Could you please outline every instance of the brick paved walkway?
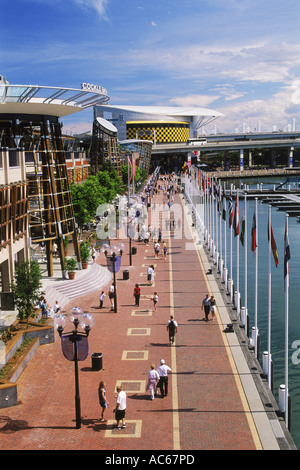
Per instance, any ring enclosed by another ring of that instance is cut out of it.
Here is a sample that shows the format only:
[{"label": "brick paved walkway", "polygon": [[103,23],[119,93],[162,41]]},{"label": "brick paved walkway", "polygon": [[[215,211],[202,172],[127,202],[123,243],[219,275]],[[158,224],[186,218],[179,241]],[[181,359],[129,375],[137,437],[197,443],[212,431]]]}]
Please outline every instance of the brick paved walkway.
[{"label": "brick paved walkway", "polygon": [[[208,289],[207,281],[198,252],[194,249],[187,249],[186,243],[192,244],[189,230],[186,223],[184,236],[180,237],[181,229],[165,230],[163,235],[168,245],[168,260],[155,260],[152,243],[147,246],[141,242],[136,242],[137,254],[133,256],[133,266],[129,267],[128,243],[122,261],[122,267],[117,277],[118,313],[109,311],[109,299],[105,299],[103,311],[99,309],[99,292],[90,293],[73,301],[64,311],[69,311],[74,306],[79,306],[95,315],[96,323],[89,337],[90,353],[99,352],[103,353],[103,371],[92,371],[90,357],[80,364],[80,388],[82,419],[82,429],[75,429],[74,392],[74,366],[63,357],[58,335],[54,344],[40,347],[18,380],[19,406],[0,410],[0,449],[29,449],[142,450],[253,449],[260,446],[241,391],[219,321],[204,323],[200,304]],[[173,371],[169,379],[169,395],[162,399],[159,395],[153,402],[145,390],[148,371],[152,362],[157,365],[162,357]],[[121,382],[127,393],[126,429],[119,431],[114,428],[115,387]],[[110,404],[106,413],[107,423],[99,423],[100,410],[98,402],[97,388],[100,380],[106,381],[108,399]],[[179,325],[175,347],[169,347],[166,326],[170,313],[174,313]],[[147,286],[146,275],[147,265],[155,263],[155,286]],[[142,296],[139,309],[134,307],[133,290],[135,283],[141,283]],[[156,290],[160,296],[156,313],[153,308],[152,302],[145,297],[151,295]],[[157,208],[153,215],[152,223],[157,223],[159,217],[165,229],[165,221]],[[129,269],[130,280],[122,280],[122,269]],[[163,196],[155,196],[156,204],[162,204]],[[105,264],[104,255],[100,255],[96,262]],[[181,198],[177,194],[175,201],[181,207]]]}]

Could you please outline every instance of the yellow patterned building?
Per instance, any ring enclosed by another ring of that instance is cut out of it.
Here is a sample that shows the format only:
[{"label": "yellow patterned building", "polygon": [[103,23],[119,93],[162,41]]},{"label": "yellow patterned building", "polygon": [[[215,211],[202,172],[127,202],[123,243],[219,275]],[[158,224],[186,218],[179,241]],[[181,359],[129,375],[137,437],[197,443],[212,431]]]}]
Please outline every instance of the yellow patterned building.
[{"label": "yellow patterned building", "polygon": [[172,143],[185,143],[190,137],[190,128],[189,123],[178,121],[163,121],[159,122],[155,121],[127,121],[127,139],[136,139],[147,140],[151,139],[155,144]]}]

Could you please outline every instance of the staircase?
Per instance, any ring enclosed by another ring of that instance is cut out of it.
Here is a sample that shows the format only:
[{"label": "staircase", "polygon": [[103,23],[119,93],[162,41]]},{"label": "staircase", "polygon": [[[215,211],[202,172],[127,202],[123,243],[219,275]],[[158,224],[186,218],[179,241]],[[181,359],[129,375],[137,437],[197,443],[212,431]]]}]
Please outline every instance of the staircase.
[{"label": "staircase", "polygon": [[62,309],[71,301],[75,298],[85,295],[96,290],[100,290],[104,286],[108,284],[111,278],[111,273],[105,268],[96,263],[90,265],[86,273],[82,273],[77,279],[71,280],[62,280],[49,285],[44,289],[45,293],[45,297],[49,306],[52,307],[57,300]]}]

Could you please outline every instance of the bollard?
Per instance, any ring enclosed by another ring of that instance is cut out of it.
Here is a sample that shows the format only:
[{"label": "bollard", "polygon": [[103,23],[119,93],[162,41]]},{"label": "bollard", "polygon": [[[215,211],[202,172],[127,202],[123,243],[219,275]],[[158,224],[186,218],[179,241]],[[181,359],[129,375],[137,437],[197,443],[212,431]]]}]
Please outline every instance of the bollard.
[{"label": "bollard", "polygon": [[233,299],[233,283],[232,279],[229,278],[228,280],[228,284],[227,289],[230,296],[231,302]]},{"label": "bollard", "polygon": [[279,395],[279,404],[278,402],[279,407],[279,411],[282,413],[286,412],[285,411],[285,397],[286,389],[284,384],[281,384],[278,391]]},{"label": "bollard", "polygon": [[263,374],[266,376],[268,376],[269,368],[269,355],[268,351],[264,351],[263,354],[262,360],[263,364]]},{"label": "bollard", "polygon": [[242,326],[245,330],[246,332],[247,320],[247,311],[245,307],[242,307],[241,310],[241,320]]},{"label": "bollard", "polygon": [[240,316],[240,292],[235,291],[234,299],[235,303],[235,307],[237,312],[237,315]]},{"label": "bollard", "polygon": [[219,259],[219,271],[221,275],[223,272],[223,266],[224,262],[223,259]]},{"label": "bollard", "polygon": [[223,280],[226,287],[227,289],[228,281],[228,270],[229,269],[225,268],[223,270]]}]

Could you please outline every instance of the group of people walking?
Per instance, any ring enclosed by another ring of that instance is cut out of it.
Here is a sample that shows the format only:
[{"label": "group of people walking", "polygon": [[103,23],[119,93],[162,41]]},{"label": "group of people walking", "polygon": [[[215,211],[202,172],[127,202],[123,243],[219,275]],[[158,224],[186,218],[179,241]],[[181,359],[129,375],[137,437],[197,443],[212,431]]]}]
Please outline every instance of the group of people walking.
[{"label": "group of people walking", "polygon": [[150,397],[152,401],[157,394],[157,390],[159,387],[161,396],[163,398],[168,395],[168,372],[171,372],[171,368],[165,364],[165,359],[160,359],[160,365],[155,370],[155,365],[151,363],[151,367],[148,373],[148,382],[146,387],[146,391],[150,390]]},{"label": "group of people walking", "polygon": [[209,314],[211,314],[213,322],[214,321],[216,320],[216,300],[214,296],[213,295],[209,296],[209,294],[206,294],[206,295],[202,302],[202,311],[204,308],[205,317],[205,321],[208,322],[209,320]]},{"label": "group of people walking", "polygon": [[[157,389],[159,388],[161,397],[163,398],[168,395],[168,373],[171,372],[171,368],[165,364],[165,359],[160,359],[160,364],[156,369],[154,364],[151,364],[151,368],[148,372],[148,382],[146,387],[146,391],[150,390],[150,397],[153,401],[156,395],[157,397]],[[115,417],[117,430],[126,429],[126,424],[125,420],[127,404],[127,396],[121,385],[116,386],[115,406],[113,412]],[[101,424],[107,422],[105,415],[107,408],[110,404],[107,397],[107,390],[106,383],[102,380],[101,380],[98,387],[98,395],[101,412],[99,420]]]},{"label": "group of people walking", "polygon": [[[159,389],[161,398],[168,396],[168,373],[172,372],[171,368],[166,364],[164,359],[160,359],[160,365],[157,367],[152,363],[147,374],[147,379],[146,392],[150,391],[150,399],[154,400]],[[126,428],[125,418],[126,410],[126,394],[119,385],[117,388],[116,404],[114,410],[117,430]],[[208,322],[211,314],[211,321],[216,321],[216,298],[212,295],[206,294],[201,307],[205,314],[205,321]],[[101,411],[100,422],[105,422],[105,412],[109,403],[106,396],[107,393],[105,384],[102,380],[99,385],[99,400]],[[174,315],[170,315],[169,319],[166,325],[169,341],[169,346],[175,345],[175,336],[178,330],[178,324],[175,319]],[[158,240],[153,240],[154,258],[159,259],[161,255],[166,260],[167,252],[167,246],[165,242],[161,240],[161,229],[159,232],[160,236]],[[141,290],[140,284],[136,283],[133,289],[134,306],[140,307]],[[148,286],[154,285],[154,265],[149,265],[147,269],[147,280]],[[154,292],[153,296],[143,296],[153,301],[154,311],[156,311],[159,298],[158,293]],[[147,243],[151,237],[152,231],[149,229],[145,238]],[[102,297],[100,297],[100,308],[102,308],[104,297],[102,291]],[[107,292],[112,303],[113,300],[113,292]],[[172,193],[172,187],[169,187],[167,195]]]}]

